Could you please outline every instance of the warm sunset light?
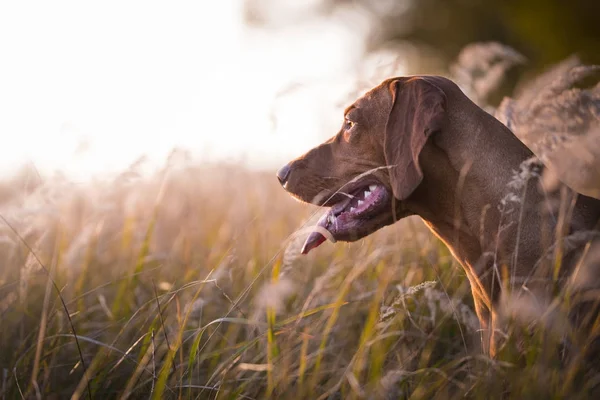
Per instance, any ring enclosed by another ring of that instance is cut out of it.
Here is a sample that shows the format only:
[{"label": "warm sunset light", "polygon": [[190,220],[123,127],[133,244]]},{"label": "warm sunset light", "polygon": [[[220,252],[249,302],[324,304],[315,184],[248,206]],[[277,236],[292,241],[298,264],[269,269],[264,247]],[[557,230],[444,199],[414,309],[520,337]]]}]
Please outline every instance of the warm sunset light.
[{"label": "warm sunset light", "polygon": [[293,400],[396,399],[600,399],[600,23],[600,1],[412,0],[188,0],[26,1],[0,1],[0,399]]},{"label": "warm sunset light", "polygon": [[252,28],[242,22],[242,1],[188,2],[169,5],[150,2],[115,2],[98,4],[61,1],[36,5],[17,2],[0,4],[0,53],[3,61],[0,67],[0,131],[5,142],[0,148],[0,170],[4,173],[30,161],[43,172],[60,170],[79,178],[99,173],[120,171],[143,155],[158,163],[175,147],[188,149],[200,160],[242,160],[252,166],[273,167],[335,132],[341,121],[344,97],[351,89],[350,77],[364,49],[364,27],[353,26],[340,16],[332,21],[313,18],[302,27]]}]

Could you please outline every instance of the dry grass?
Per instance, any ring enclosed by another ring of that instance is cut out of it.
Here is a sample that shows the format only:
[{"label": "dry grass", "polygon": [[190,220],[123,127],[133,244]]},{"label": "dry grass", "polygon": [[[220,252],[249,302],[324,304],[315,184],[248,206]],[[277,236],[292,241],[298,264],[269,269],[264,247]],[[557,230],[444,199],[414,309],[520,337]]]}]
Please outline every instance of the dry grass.
[{"label": "dry grass", "polygon": [[[248,172],[232,166],[172,166],[151,178],[139,178],[133,170],[113,181],[80,186],[53,179],[26,191],[14,180],[1,208],[2,214],[44,265],[43,269],[24,243],[6,224],[1,227],[0,314],[2,325],[0,335],[1,397],[6,398],[145,398],[410,398],[495,397],[503,393],[542,394],[561,390],[566,376],[540,355],[524,360],[508,353],[501,361],[489,360],[472,350],[478,324],[470,308],[470,291],[463,273],[443,245],[429,234],[418,219],[408,219],[354,244],[327,244],[309,256],[298,256],[303,235],[287,237],[309,219],[316,209],[293,201],[277,184],[272,173]],[[64,301],[69,320],[53,282]],[[532,352],[538,347],[533,336]]]},{"label": "dry grass", "polygon": [[443,245],[428,232],[419,220],[411,217],[353,244],[326,244],[306,257],[298,254],[305,234],[295,234],[320,211],[292,200],[278,185],[273,173],[251,172],[235,166],[196,166],[172,159],[164,169],[151,177],[139,177],[135,167],[113,180],[77,185],[59,177],[40,181],[36,174],[23,174],[0,185],[0,243],[0,398],[128,398],[239,399],[276,398],[286,399],[397,398],[587,398],[591,388],[600,384],[600,375],[587,373],[576,362],[562,366],[559,351],[561,337],[514,323],[513,332],[527,331],[518,344],[510,337],[496,361],[477,354],[478,323],[472,311],[471,294],[464,273]]}]

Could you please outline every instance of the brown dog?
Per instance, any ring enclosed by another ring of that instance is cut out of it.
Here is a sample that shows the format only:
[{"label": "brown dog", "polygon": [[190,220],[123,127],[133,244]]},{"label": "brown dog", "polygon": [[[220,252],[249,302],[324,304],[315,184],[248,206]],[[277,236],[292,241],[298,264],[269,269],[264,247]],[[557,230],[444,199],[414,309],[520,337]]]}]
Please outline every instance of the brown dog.
[{"label": "brown dog", "polygon": [[[494,330],[500,329],[502,293],[508,289],[526,288],[528,295],[544,298],[556,288],[556,282],[563,288],[585,250],[585,245],[594,238],[600,216],[600,201],[577,194],[563,187],[547,193],[538,179],[544,168],[536,163],[524,163],[534,155],[508,128],[476,105],[450,79],[434,76],[417,76],[388,79],[370,91],[345,110],[343,126],[337,135],[281,168],[276,176],[287,191],[302,201],[331,208],[318,222],[319,227],[328,231],[335,240],[354,241],[407,216],[418,215],[437,236],[443,240],[464,268],[469,279],[484,338],[484,350],[495,354]],[[326,240],[320,232],[313,232],[301,252],[306,253]],[[557,272],[549,254],[557,248],[561,248],[562,266]],[[593,275],[583,286],[596,286],[600,277]],[[562,237],[575,238],[566,245],[556,246]],[[523,164],[530,167],[517,174]]]}]

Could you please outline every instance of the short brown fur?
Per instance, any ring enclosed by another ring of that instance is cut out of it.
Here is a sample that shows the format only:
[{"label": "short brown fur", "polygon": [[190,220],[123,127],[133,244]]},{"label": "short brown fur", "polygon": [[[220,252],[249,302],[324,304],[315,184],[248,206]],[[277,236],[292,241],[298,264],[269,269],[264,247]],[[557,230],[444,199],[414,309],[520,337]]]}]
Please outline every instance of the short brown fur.
[{"label": "short brown fur", "polygon": [[[395,197],[389,213],[382,214],[370,221],[368,229],[355,231],[352,236],[337,239],[352,241],[407,216],[418,215],[437,236],[442,239],[463,267],[470,282],[476,309],[482,328],[484,350],[492,354],[496,351],[496,329],[502,329],[501,306],[502,294],[507,282],[497,278],[506,272],[514,288],[526,282],[528,292],[543,297],[553,291],[552,279],[537,281],[530,278],[540,274],[540,260],[558,238],[578,232],[597,231],[600,214],[600,201],[574,193],[564,186],[550,192],[542,186],[539,179],[530,179],[518,194],[521,199],[520,207],[512,213],[502,212],[502,202],[511,190],[509,184],[523,162],[534,156],[507,127],[476,105],[450,79],[434,76],[417,76],[388,79],[367,93],[347,109],[346,117],[357,124],[350,136],[343,127],[337,135],[288,164],[285,179],[282,183],[291,194],[304,201],[323,206],[329,206],[341,200],[339,190],[348,191],[372,179],[384,185]],[[578,262],[588,240],[584,241],[565,253],[559,281],[563,287]],[[551,205],[566,204],[566,219]],[[598,288],[600,276],[595,274],[587,286]],[[363,173],[365,178],[355,179]]]}]

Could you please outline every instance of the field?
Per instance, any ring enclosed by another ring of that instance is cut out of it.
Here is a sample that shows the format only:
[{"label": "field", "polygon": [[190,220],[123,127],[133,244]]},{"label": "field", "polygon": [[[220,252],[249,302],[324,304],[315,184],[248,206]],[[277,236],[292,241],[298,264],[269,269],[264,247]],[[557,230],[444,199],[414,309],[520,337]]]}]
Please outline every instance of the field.
[{"label": "field", "polygon": [[524,357],[517,357],[514,346],[507,345],[497,361],[478,354],[476,347],[477,321],[471,306],[469,285],[461,269],[441,242],[432,236],[419,219],[409,218],[356,243],[327,243],[306,257],[298,254],[305,233],[294,234],[320,215],[318,208],[295,201],[280,188],[272,172],[252,172],[233,165],[191,165],[173,162],[151,177],[139,177],[134,167],[114,180],[78,185],[57,177],[40,180],[38,176],[24,174],[1,186],[0,275],[0,398],[121,398],[244,399],[267,398],[297,399],[384,398],[544,398],[585,398],[586,384],[596,384],[592,376],[582,381],[576,367],[557,369],[556,351],[543,351],[557,344],[538,334],[530,335]]}]

